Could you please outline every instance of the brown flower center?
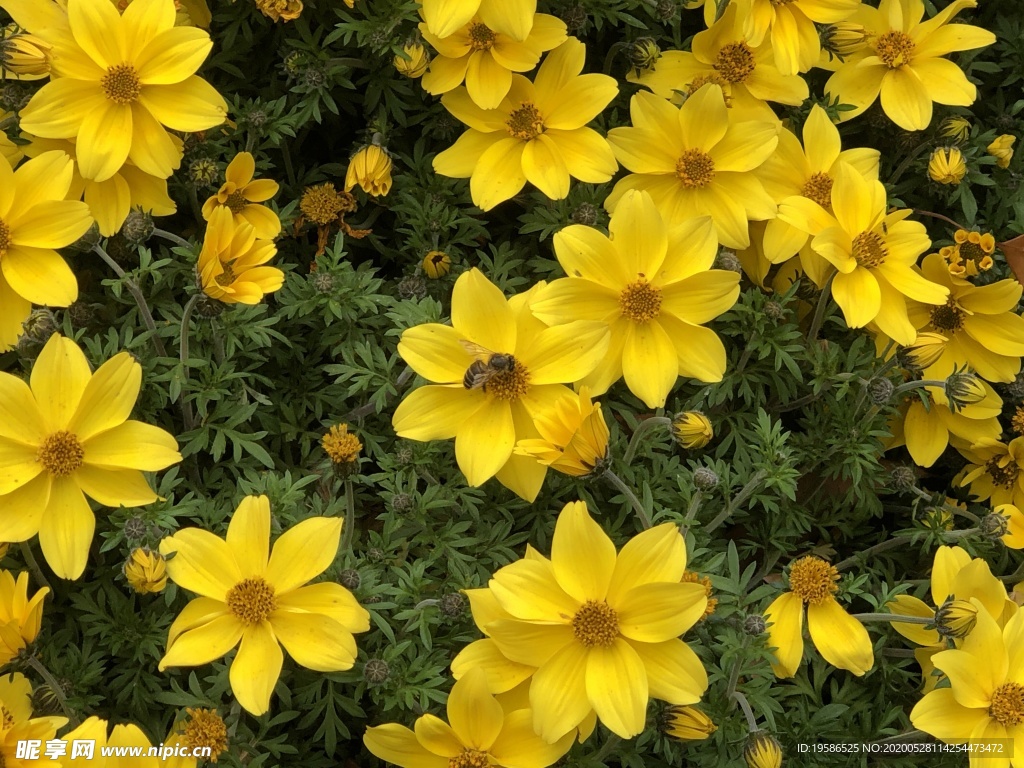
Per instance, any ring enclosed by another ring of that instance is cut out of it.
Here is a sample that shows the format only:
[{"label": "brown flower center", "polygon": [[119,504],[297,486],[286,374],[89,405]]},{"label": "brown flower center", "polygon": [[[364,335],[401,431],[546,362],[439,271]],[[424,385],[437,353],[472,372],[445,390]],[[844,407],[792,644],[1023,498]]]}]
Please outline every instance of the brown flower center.
[{"label": "brown flower center", "polygon": [[744,42],[739,41],[725,45],[721,48],[712,67],[719,72],[729,83],[743,83],[755,68],[755,61],[752,48]]},{"label": "brown flower center", "polygon": [[605,602],[589,600],[583,604],[572,619],[572,626],[576,639],[586,647],[610,647],[619,635],[619,626],[617,612]]},{"label": "brown flower center", "polygon": [[118,104],[126,105],[135,102],[141,93],[141,83],[136,69],[130,64],[125,63],[110,67],[105,75],[101,78],[100,83],[106,97]]},{"label": "brown flower center", "polygon": [[833,594],[838,591],[838,584],[839,574],[836,568],[820,558],[812,556],[806,556],[798,560],[791,565],[789,574],[790,590],[801,598],[805,603],[820,604],[832,599]]},{"label": "brown flower center", "polygon": [[476,750],[466,750],[459,754],[450,758],[448,764],[449,768],[488,768],[490,761],[488,753]]},{"label": "brown flower center", "polygon": [[529,391],[530,385],[528,368],[517,360],[513,359],[511,368],[506,370],[493,371],[487,380],[485,386],[486,393],[502,400],[515,401]]},{"label": "brown flower center", "polygon": [[636,323],[645,323],[659,316],[662,299],[660,289],[649,284],[645,278],[641,277],[640,279],[626,286],[620,295],[620,307],[623,315]]},{"label": "brown flower center", "polygon": [[831,205],[831,193],[833,185],[833,180],[829,174],[823,172],[819,172],[812,175],[803,187],[801,195],[815,202],[824,208],[829,209]]},{"label": "brown flower center", "polygon": [[963,321],[965,314],[957,305],[955,299],[950,297],[945,305],[940,305],[935,307],[931,310],[930,321],[933,328],[940,332],[954,332],[960,330],[963,326]]},{"label": "brown flower center", "polygon": [[215,282],[221,286],[229,286],[236,280],[236,276],[230,263],[222,263],[223,271],[215,277]]},{"label": "brown flower center", "polygon": [[470,48],[474,51],[483,51],[490,50],[494,45],[496,38],[496,33],[482,23],[478,22],[474,22],[470,27],[468,34]]},{"label": "brown flower center", "polygon": [[878,56],[889,68],[895,69],[909,63],[910,59],[915,49],[915,45],[911,37],[905,32],[893,30],[880,35],[875,44],[875,49]]},{"label": "brown flower center", "polygon": [[210,747],[211,757],[206,759],[217,763],[217,758],[228,749],[228,735],[226,725],[224,721],[215,710],[200,708],[186,708],[189,719],[185,726],[181,739],[192,749]]},{"label": "brown flower center", "polygon": [[227,199],[225,200],[224,205],[230,209],[233,214],[239,214],[246,208],[249,203],[241,190],[236,190],[228,195]]},{"label": "brown flower center", "polygon": [[988,714],[994,719],[1004,726],[1016,726],[1024,722],[1024,685],[1013,682],[1006,682],[993,692]]},{"label": "brown flower center", "polygon": [[865,268],[874,268],[883,264],[888,253],[884,238],[876,232],[862,232],[853,239],[853,255],[858,265]]},{"label": "brown flower center", "polygon": [[0,219],[0,258],[2,258],[6,253],[11,244],[11,235],[10,228]]},{"label": "brown flower center", "polygon": [[713,159],[706,153],[699,149],[687,149],[677,161],[676,166],[676,175],[686,188],[702,188],[711,182],[715,176],[715,168]]},{"label": "brown flower center", "polygon": [[37,459],[48,473],[57,477],[63,477],[69,475],[82,466],[84,457],[84,449],[75,435],[65,430],[56,432],[47,436],[40,447],[37,455]]},{"label": "brown flower center", "polygon": [[965,260],[980,261],[989,254],[980,244],[971,241],[967,241],[958,245],[958,252],[961,258]]},{"label": "brown flower center", "polygon": [[261,577],[250,577],[236,584],[227,594],[226,603],[233,614],[246,625],[257,625],[264,621],[276,608],[276,601],[274,588]]},{"label": "brown flower center", "polygon": [[544,127],[542,115],[534,104],[530,102],[523,102],[520,107],[511,112],[506,123],[508,133],[515,138],[528,141],[534,139],[544,131]]},{"label": "brown flower center", "polygon": [[1007,463],[1005,466],[1001,464],[1001,459],[1006,457],[1000,457],[996,456],[989,460],[986,464],[986,470],[995,485],[1005,489],[1012,489],[1015,485],[1018,479],[1020,472],[1020,467],[1014,462]]}]

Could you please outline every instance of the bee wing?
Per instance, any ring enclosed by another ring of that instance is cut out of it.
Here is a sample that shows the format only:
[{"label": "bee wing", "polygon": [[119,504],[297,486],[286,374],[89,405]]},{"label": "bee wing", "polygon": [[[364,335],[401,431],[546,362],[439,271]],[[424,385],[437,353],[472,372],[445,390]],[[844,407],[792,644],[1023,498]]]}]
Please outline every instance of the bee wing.
[{"label": "bee wing", "polygon": [[483,356],[488,357],[494,354],[491,351],[481,345],[475,343],[465,339],[459,339],[460,344],[468,354],[475,356]]}]

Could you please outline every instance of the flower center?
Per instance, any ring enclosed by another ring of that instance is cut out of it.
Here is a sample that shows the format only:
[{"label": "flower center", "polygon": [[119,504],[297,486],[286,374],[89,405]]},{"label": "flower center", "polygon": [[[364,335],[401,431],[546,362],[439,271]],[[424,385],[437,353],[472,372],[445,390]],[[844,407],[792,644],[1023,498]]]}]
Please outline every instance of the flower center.
[{"label": "flower center", "polygon": [[1018,406],[1011,420],[1011,426],[1014,432],[1018,435],[1024,435],[1024,406]]},{"label": "flower center", "polygon": [[494,45],[496,38],[496,33],[482,23],[478,22],[474,22],[470,27],[468,35],[470,39],[469,43],[470,47],[473,51],[483,51],[490,50]]},{"label": "flower center", "polygon": [[610,647],[619,635],[619,625],[617,612],[604,601],[587,600],[581,607],[572,619],[572,626],[576,639],[586,647]]},{"label": "flower center", "polygon": [[47,436],[40,447],[36,458],[50,474],[57,477],[63,477],[69,475],[82,466],[84,457],[84,450],[76,436],[68,431],[58,431]]},{"label": "flower center", "polygon": [[189,718],[182,735],[182,740],[192,749],[209,746],[211,754],[210,760],[215,763],[219,755],[228,750],[228,735],[225,723],[215,710],[199,708],[186,708]]},{"label": "flower center", "polygon": [[513,357],[511,369],[491,371],[484,387],[486,393],[502,400],[514,401],[527,393],[530,386],[528,369],[521,363]]},{"label": "flower center", "polygon": [[958,253],[962,259],[978,262],[989,255],[980,244],[971,241],[967,241],[958,245]]},{"label": "flower center", "polygon": [[875,49],[878,56],[889,68],[895,69],[909,63],[910,58],[915,48],[915,44],[910,36],[904,32],[893,30],[880,35],[875,44]]},{"label": "flower center", "polygon": [[239,214],[245,209],[248,203],[241,190],[236,190],[228,195],[227,199],[225,200],[224,205],[230,209],[233,214]]},{"label": "flower center", "polygon": [[832,595],[838,591],[838,586],[835,582],[840,578],[837,569],[822,559],[812,556],[806,556],[798,560],[791,565],[789,574],[790,590],[801,598],[805,603],[820,604],[832,599]]},{"label": "flower center", "polygon": [[696,76],[686,87],[687,95],[692,95],[698,91],[701,87],[710,83],[720,86],[723,90],[724,99],[727,107],[731,107],[731,97],[728,92],[728,90],[731,84],[717,72],[706,72]]},{"label": "flower center", "polygon": [[138,74],[134,67],[130,64],[125,63],[110,67],[105,75],[101,78],[100,83],[106,97],[110,100],[123,105],[133,103],[139,97],[141,90],[141,85]]},{"label": "flower center", "polygon": [[715,168],[713,159],[700,149],[688,149],[676,162],[676,175],[686,188],[701,188],[710,183],[715,178]]},{"label": "flower center", "polygon": [[819,172],[812,175],[803,187],[801,195],[815,202],[824,208],[829,209],[831,205],[831,192],[833,185],[833,180],[828,173]]},{"label": "flower center", "polygon": [[661,293],[660,289],[649,284],[642,276],[639,280],[626,286],[620,295],[620,306],[622,314],[637,323],[645,323],[657,317],[660,312],[661,300]]},{"label": "flower center", "polygon": [[276,608],[276,601],[273,587],[261,577],[250,577],[236,584],[227,594],[226,603],[233,614],[242,622],[249,625],[261,624]]},{"label": "flower center", "polygon": [[1008,457],[994,457],[986,463],[986,471],[992,479],[994,485],[1007,489],[1012,489],[1015,485],[1020,473],[1020,468],[1016,463],[1012,461],[1004,466],[1001,463],[1001,458],[1010,458]]},{"label": "flower center", "polygon": [[1016,726],[1024,722],[1024,685],[1013,682],[1006,682],[994,691],[989,709],[989,716],[1005,726]]},{"label": "flower center", "polygon": [[719,72],[729,83],[742,83],[753,71],[756,66],[752,49],[744,42],[740,41],[725,45],[720,50],[712,67]]},{"label": "flower center", "polygon": [[229,286],[236,280],[236,276],[230,263],[222,263],[223,272],[215,277],[215,282],[221,286]]},{"label": "flower center", "polygon": [[332,223],[340,214],[354,209],[354,205],[343,197],[335,188],[333,184],[328,182],[320,185],[309,187],[305,190],[300,202],[300,209],[306,218],[316,224],[323,226]]},{"label": "flower center", "polygon": [[858,265],[865,268],[874,268],[883,264],[888,253],[883,237],[876,232],[863,232],[853,239],[853,255]]},{"label": "flower center", "polygon": [[485,752],[469,749],[449,759],[448,768],[488,768],[490,762],[488,754]]},{"label": "flower center", "polygon": [[11,244],[11,235],[9,227],[0,219],[0,257],[3,257]]},{"label": "flower center", "polygon": [[697,583],[704,587],[705,595],[707,599],[707,604],[703,616],[697,621],[703,621],[716,612],[718,602],[717,598],[712,597],[713,590],[710,578],[706,576],[702,577],[697,573],[687,570],[685,570],[681,581],[684,583]]},{"label": "flower center", "polygon": [[950,297],[945,305],[936,306],[931,311],[930,320],[932,327],[941,332],[954,332],[960,330],[963,326],[963,321],[965,313],[957,306],[954,298]]},{"label": "flower center", "polygon": [[506,124],[509,134],[515,138],[528,141],[534,139],[544,131],[543,119],[537,107],[532,102],[523,102],[519,108],[511,112]]}]

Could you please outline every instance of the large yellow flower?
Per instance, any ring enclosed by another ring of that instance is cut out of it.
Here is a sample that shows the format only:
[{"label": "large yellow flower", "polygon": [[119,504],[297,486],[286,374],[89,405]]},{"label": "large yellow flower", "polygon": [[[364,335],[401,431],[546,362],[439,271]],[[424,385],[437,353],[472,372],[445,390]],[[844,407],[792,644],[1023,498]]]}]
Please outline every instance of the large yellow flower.
[{"label": "large yellow flower", "polygon": [[[697,703],[709,683],[699,658],[679,637],[703,616],[707,601],[703,584],[681,582],[686,564],[685,544],[677,526],[668,522],[633,537],[620,551],[589,514],[584,501],[568,503],[556,521],[550,561],[535,553],[497,571],[488,586],[499,608],[511,617],[485,621],[483,628],[499,653],[516,667],[534,668],[530,690],[534,729],[548,742],[553,742],[583,723],[593,711],[612,732],[628,739],[643,730],[649,697],[680,705]],[[488,671],[492,686],[503,668],[497,659]]]},{"label": "large yellow flower", "polygon": [[10,374],[0,374],[0,502],[4,513],[0,519],[0,541],[23,542],[38,533],[42,551],[54,572],[62,578],[77,579],[84,570],[95,527],[95,517],[86,499],[86,494],[104,506],[138,507],[158,500],[141,472],[161,470],[181,460],[174,437],[163,430],[129,418],[139,394],[143,369],[127,351],[117,354],[92,373],[84,354],[73,341],[54,334],[43,348],[31,372],[30,385]]},{"label": "large yellow flower", "polygon": [[608,138],[620,162],[633,173],[620,180],[604,204],[612,212],[628,190],[635,189],[647,191],[667,223],[673,227],[696,216],[711,216],[718,242],[732,248],[745,248],[749,245],[748,220],[763,220],[775,217],[776,205],[752,171],[763,163],[774,151],[778,143],[779,125],[768,121],[739,121],[726,106],[721,88],[709,83],[689,97],[680,109],[651,93],[641,92],[632,97],[630,110],[633,127],[621,127],[610,130]]},{"label": "large yellow flower", "polygon": [[901,345],[912,345],[918,332],[908,317],[906,298],[933,305],[945,303],[949,289],[924,277],[915,268],[917,259],[931,244],[923,224],[906,220],[911,212],[907,210],[888,212],[885,188],[880,182],[866,179],[852,167],[841,163],[830,194],[832,213],[808,198],[798,197],[788,198],[779,208],[779,218],[812,235],[811,248],[838,270],[832,283],[832,294],[842,310],[849,328],[860,328],[873,321],[885,333]]},{"label": "large yellow flower", "polygon": [[23,572],[18,575],[17,582],[9,571],[0,571],[0,664],[7,664],[36,639],[40,631],[43,612],[43,600],[50,591],[46,586],[40,589],[30,599],[28,595],[28,573]]},{"label": "large yellow flower", "polygon": [[590,320],[608,323],[611,331],[610,349],[596,369],[581,381],[599,396],[624,375],[628,388],[651,408],[662,407],[679,376],[690,376],[705,382],[720,381],[725,372],[726,352],[716,333],[702,326],[731,308],[739,295],[739,276],[736,272],[711,269],[717,250],[711,221],[703,216],[670,230],[647,192],[631,190],[622,198],[611,217],[609,237],[592,228],[572,224],[555,235],[553,247],[567,277],[550,283],[533,303],[534,314],[547,323],[562,323],[574,320]]},{"label": "large yellow flower", "polygon": [[[477,487],[492,477],[531,502],[539,492],[547,468],[529,456],[512,454],[516,441],[541,437],[533,422],[537,415],[549,411],[561,397],[573,394],[565,385],[586,377],[603,358],[608,347],[608,331],[606,323],[582,320],[549,328],[533,315],[531,305],[544,283],[509,300],[476,268],[461,275],[454,286],[451,314],[452,326],[428,323],[405,330],[398,347],[399,354],[419,374],[435,384],[412,391],[394,412],[393,424],[398,436],[421,441],[455,438],[456,460],[468,483]],[[483,382],[472,376],[470,389],[463,384],[471,367],[491,373]]]},{"label": "large yellow flower", "polygon": [[320,672],[348,670],[354,665],[357,651],[353,634],[369,630],[369,614],[343,585],[327,582],[304,586],[334,563],[342,527],[341,519],[321,517],[306,519],[280,535],[270,552],[271,509],[267,496],[248,496],[239,505],[230,521],[225,540],[199,528],[184,528],[161,542],[160,551],[165,556],[176,553],[167,563],[168,574],[176,584],[200,595],[187,605],[169,629],[168,648],[158,668],[206,665],[241,644],[229,670],[232,691],[241,706],[257,716],[266,712],[283,664],[281,644],[299,665]]},{"label": "large yellow flower", "polygon": [[281,231],[281,222],[276,213],[268,207],[262,204],[277,194],[279,187],[278,183],[271,179],[254,179],[255,169],[255,159],[249,151],[236,154],[225,170],[225,181],[216,194],[207,199],[202,208],[202,216],[208,223],[217,207],[226,207],[232,212],[236,224],[248,223],[254,228],[256,237],[262,240],[273,240]]},{"label": "large yellow flower", "polygon": [[534,732],[532,712],[528,709],[506,710],[488,689],[486,672],[474,668],[461,677],[453,686],[447,702],[448,723],[428,713],[417,719],[414,731],[394,723],[368,728],[364,735],[364,744],[372,754],[401,768],[474,768],[478,766],[546,768],[558,760],[572,746],[574,734],[568,733],[553,743],[546,743]]},{"label": "large yellow flower", "polygon": [[194,74],[213,47],[208,33],[196,27],[175,27],[174,0],[134,0],[121,16],[108,0],[68,0],[66,18],[50,3],[37,0],[1,0],[0,5],[12,15],[17,23],[53,45],[54,72],[57,76],[36,93],[21,113],[21,129],[39,137],[62,139],[77,138],[79,171],[84,178],[100,182],[113,177],[129,158],[141,171],[160,178],[168,178],[180,163],[181,151],[166,129],[189,132],[204,130],[224,122],[227,112],[226,102],[207,82]]},{"label": "large yellow flower", "polygon": [[197,267],[203,291],[210,297],[225,303],[257,304],[268,294],[281,288],[285,279],[282,270],[266,265],[278,253],[273,241],[257,239],[256,229],[244,219],[239,223],[228,205],[214,208],[211,213]]},{"label": "large yellow flower", "polygon": [[947,377],[955,369],[968,365],[979,375],[993,382],[1011,382],[1020,370],[1024,347],[1024,319],[1015,312],[1022,293],[1022,285],[1014,279],[1006,279],[978,287],[968,280],[952,276],[940,254],[932,254],[924,259],[921,268],[923,275],[932,282],[946,287],[950,292],[946,303],[938,306],[908,302],[909,318],[918,330],[940,333],[948,339],[937,362],[925,371],[925,378],[940,379]]},{"label": "large yellow flower", "polygon": [[802,660],[804,648],[803,624],[805,604],[809,632],[814,645],[825,661],[834,666],[861,676],[873,666],[873,647],[869,636],[863,625],[847,613],[834,597],[838,589],[839,572],[831,565],[818,557],[804,556],[791,564],[789,574],[789,590],[774,600],[765,612],[765,618],[769,623],[768,644],[775,647],[775,660],[771,663],[775,674],[782,678],[794,677]]},{"label": "large yellow flower", "polygon": [[842,121],[861,114],[881,96],[881,104],[886,115],[905,130],[914,131],[926,129],[931,121],[934,102],[956,106],[970,106],[976,98],[976,89],[956,64],[942,57],[950,53],[983,47],[995,43],[995,35],[977,26],[947,23],[961,10],[978,6],[976,0],[956,0],[930,19],[922,22],[925,6],[921,0],[881,0],[878,9],[863,3],[853,19],[867,29],[868,43],[864,50],[843,62],[825,85],[826,96],[855,108],[840,113]]},{"label": "large yellow flower", "polygon": [[[432,59],[427,72],[422,79],[423,88],[431,94],[438,95],[451,91],[465,82],[469,98],[482,109],[496,109],[511,89],[513,72],[527,72],[536,67],[542,54],[557,47],[566,40],[566,24],[559,19],[547,14],[535,14],[527,37],[521,41],[514,38],[503,28],[490,28],[478,14],[451,35],[442,38],[432,34],[424,23],[419,26],[424,39],[432,45],[439,55]],[[536,0],[483,0],[483,8],[498,3],[508,6],[536,7]]]},{"label": "large yellow flower", "polygon": [[73,178],[73,166],[70,156],[61,152],[48,152],[22,164],[16,172],[5,162],[0,164],[0,351],[10,347],[20,334],[22,321],[27,318],[30,303],[62,307],[76,301],[78,294],[77,280],[71,270],[55,249],[69,245],[87,232],[93,222],[84,203],[65,200]]},{"label": "large yellow flower", "polygon": [[982,439],[967,449],[959,449],[970,463],[966,468],[960,482],[960,486],[969,486],[971,494],[983,500],[989,500],[992,506],[1010,504],[1024,509],[1024,437],[1018,437],[1006,444],[996,439]]},{"label": "large yellow flower", "polygon": [[819,35],[814,23],[831,24],[850,18],[859,7],[861,0],[791,0],[781,3],[776,0],[740,0],[744,27],[749,43],[754,46],[760,45],[767,36],[770,40],[775,64],[782,75],[795,75],[799,72],[806,72],[818,63],[821,51]]},{"label": "large yellow flower", "polygon": [[536,1],[520,2],[509,2],[505,0],[421,0],[421,13],[430,34],[440,38],[449,37],[470,22],[477,15],[489,28],[500,31],[517,41],[524,41],[529,34],[536,12]]},{"label": "large yellow flower", "polygon": [[572,37],[546,56],[533,83],[520,75],[514,75],[507,95],[495,110],[484,110],[474,104],[465,88],[458,88],[445,94],[441,101],[451,113],[470,127],[451,148],[434,157],[433,167],[438,174],[455,178],[469,178],[473,202],[486,211],[517,194],[528,181],[551,199],[567,197],[571,176],[587,183],[607,182],[618,168],[607,140],[586,125],[598,115],[616,95],[618,88],[615,79],[601,74],[581,74],[585,58],[585,45]]}]

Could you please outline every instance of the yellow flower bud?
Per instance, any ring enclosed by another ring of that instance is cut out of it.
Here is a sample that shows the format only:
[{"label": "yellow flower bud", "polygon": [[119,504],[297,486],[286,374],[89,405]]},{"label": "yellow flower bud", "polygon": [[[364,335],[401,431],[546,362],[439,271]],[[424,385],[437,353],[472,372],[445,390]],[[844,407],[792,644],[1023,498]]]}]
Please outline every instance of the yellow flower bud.
[{"label": "yellow flower bud", "polygon": [[673,435],[680,446],[689,450],[704,448],[714,437],[713,427],[709,419],[702,413],[698,411],[690,411],[677,414],[673,420],[672,427]]},{"label": "yellow flower bud", "polygon": [[943,603],[937,610],[935,615],[936,629],[943,636],[953,638],[964,638],[974,629],[977,619],[978,609],[972,602],[960,599],[950,598]]},{"label": "yellow flower bud", "polygon": [[901,361],[905,366],[914,370],[924,370],[937,363],[943,353],[948,342],[948,338],[939,333],[931,332],[920,332],[914,343],[902,349],[900,355]]},{"label": "yellow flower bud", "polygon": [[744,750],[744,760],[749,768],[779,768],[782,763],[782,753],[780,744],[774,737],[764,731],[751,734]]},{"label": "yellow flower bud", "polygon": [[429,61],[429,57],[423,45],[415,42],[404,46],[403,50],[406,56],[395,55],[393,62],[396,69],[400,74],[413,79],[421,77],[426,71]]},{"label": "yellow flower bud", "polygon": [[958,412],[967,406],[974,405],[983,401],[988,397],[988,393],[982,380],[969,370],[965,368],[950,375],[946,380],[944,390],[949,402],[950,409],[954,412]]},{"label": "yellow flower bud", "polygon": [[52,46],[40,38],[23,32],[14,31],[13,25],[4,29],[0,38],[0,70],[7,77],[28,80],[40,79],[50,74],[50,51]]},{"label": "yellow flower bud", "polygon": [[682,740],[702,740],[707,738],[716,731],[717,727],[707,714],[693,706],[673,706],[668,711],[664,730],[667,735]]},{"label": "yellow flower bud", "polygon": [[928,167],[929,177],[935,182],[946,185],[958,185],[965,176],[967,168],[959,148],[936,148],[932,154]]},{"label": "yellow flower bud", "polygon": [[143,548],[136,548],[131,554],[124,567],[124,573],[129,584],[136,592],[144,594],[152,594],[162,592],[167,583],[166,562],[163,556],[158,552]]},{"label": "yellow flower bud", "polygon": [[427,277],[432,279],[436,279],[448,274],[451,269],[451,258],[447,253],[437,250],[432,250],[427,253],[422,262],[422,268]]},{"label": "yellow flower bud", "polygon": [[346,176],[345,189],[348,193],[358,184],[365,192],[373,196],[380,196],[387,195],[392,185],[392,179],[391,175],[392,163],[390,156],[379,146],[371,144],[358,151],[351,159]]},{"label": "yellow flower bud", "polygon": [[986,149],[988,154],[997,158],[997,166],[1004,169],[1008,167],[1013,157],[1013,146],[1016,140],[1015,136],[1005,134],[997,137]]},{"label": "yellow flower bud", "polygon": [[831,24],[826,26],[822,35],[822,47],[828,55],[830,60],[834,58],[841,62],[863,49],[867,44],[869,34],[866,28],[857,23],[844,21]]},{"label": "yellow flower bud", "polygon": [[970,133],[971,125],[967,119],[961,116],[952,116],[947,118],[940,124],[939,133],[940,136],[951,139],[960,143],[965,142]]},{"label": "yellow flower bud", "polygon": [[29,582],[28,572],[19,573],[16,581],[11,571],[0,571],[0,664],[6,664],[37,638],[40,630],[43,611],[43,600],[50,590],[44,587],[38,591],[30,598],[28,594]]},{"label": "yellow flower bud", "polygon": [[579,393],[567,395],[555,402],[549,411],[536,416],[535,423],[541,438],[520,440],[515,447],[515,454],[533,457],[546,466],[571,476],[586,476],[606,466],[608,452],[609,430],[599,403],[592,402],[587,387],[582,387]]}]

